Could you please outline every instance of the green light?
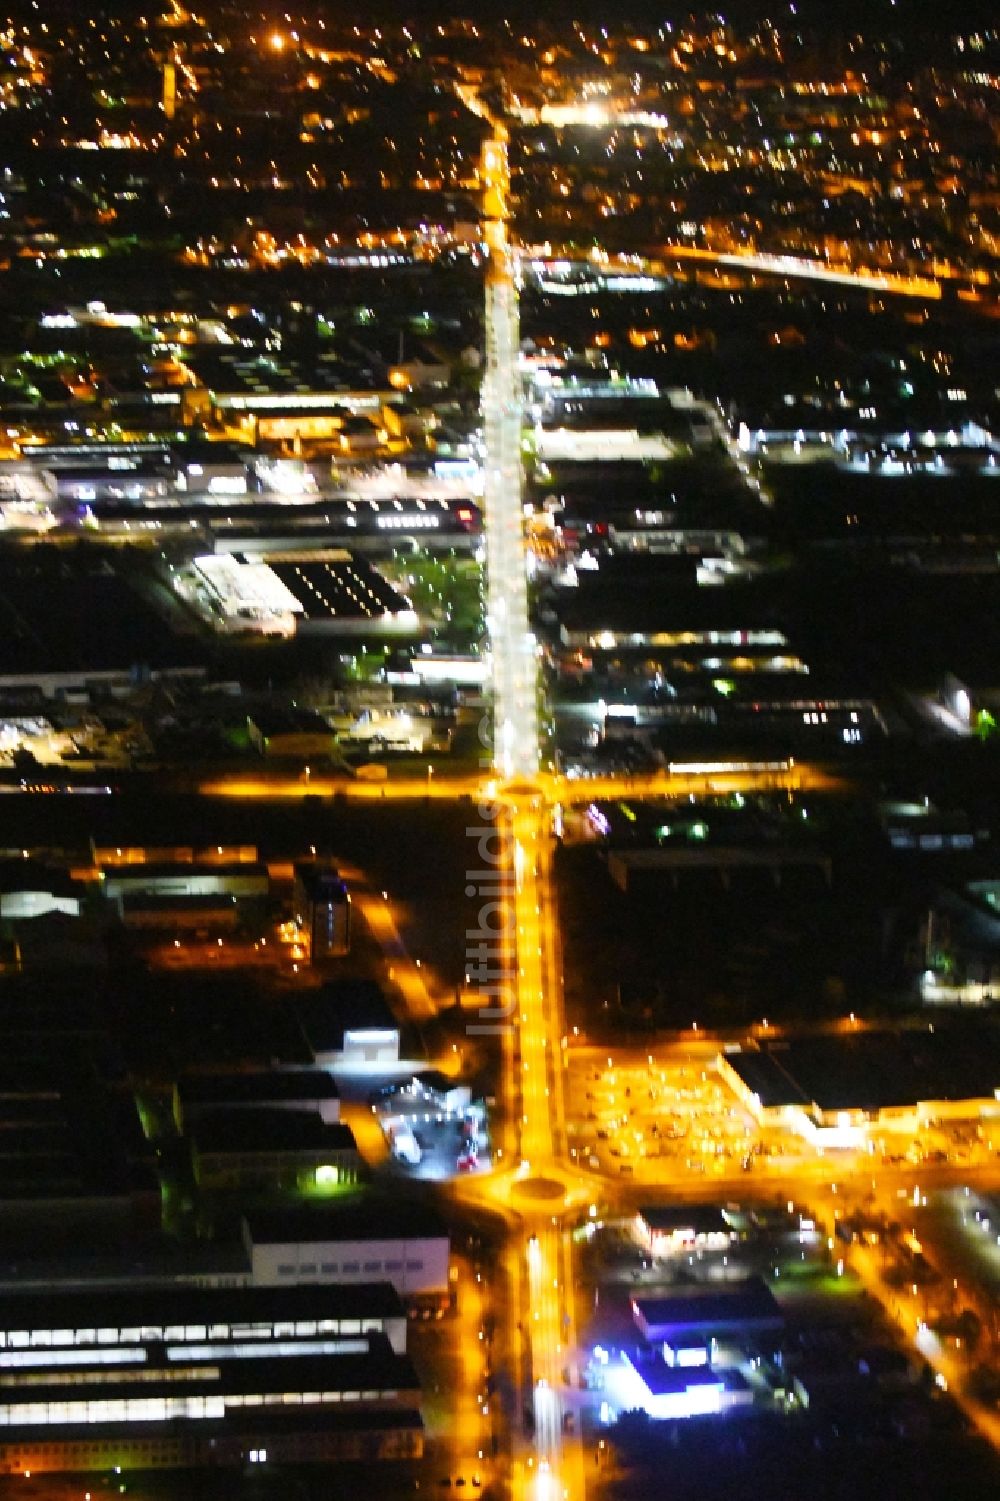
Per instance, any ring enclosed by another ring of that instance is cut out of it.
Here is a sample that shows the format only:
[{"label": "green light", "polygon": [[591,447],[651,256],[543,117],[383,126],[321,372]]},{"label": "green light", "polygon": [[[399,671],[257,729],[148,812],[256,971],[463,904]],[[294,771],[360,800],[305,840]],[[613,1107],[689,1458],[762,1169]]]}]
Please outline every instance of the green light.
[{"label": "green light", "polygon": [[619,803],[620,810],[628,821],[634,823],[636,822],[636,814],[626,803]]},{"label": "green light", "polygon": [[669,824],[665,824],[656,829],[655,834],[657,839],[661,840],[670,837],[672,832],[671,826]]},{"label": "green light", "polygon": [[713,680],[713,686],[718,693],[723,697],[727,697],[736,692],[736,684],[731,680],[719,678]]},{"label": "green light", "polygon": [[691,825],[689,832],[690,838],[697,840],[703,840],[707,837],[709,832],[708,825],[700,821]]}]

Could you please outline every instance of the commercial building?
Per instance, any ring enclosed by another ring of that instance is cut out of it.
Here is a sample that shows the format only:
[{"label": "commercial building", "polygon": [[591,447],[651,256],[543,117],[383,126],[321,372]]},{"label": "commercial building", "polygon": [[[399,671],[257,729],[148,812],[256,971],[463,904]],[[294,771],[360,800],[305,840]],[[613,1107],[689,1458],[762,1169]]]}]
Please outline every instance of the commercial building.
[{"label": "commercial building", "polygon": [[934,1122],[1000,1116],[1000,1065],[997,1061],[997,1028],[985,1021],[895,1032],[868,1030],[763,1043],[753,1050],[727,1051],[716,1059],[719,1073],[754,1117],[763,1125],[791,1130],[818,1146],[854,1148],[863,1146],[873,1129],[897,1131],[911,1136]]},{"label": "commercial building", "polygon": [[422,1449],[418,1378],[404,1351],[405,1321],[397,1295],[384,1283],[344,1288],[328,1287],[172,1289],[0,1292],[0,1474],[72,1470],[241,1465],[264,1458],[279,1461],[416,1457]]},{"label": "commercial building", "polygon": [[489,1144],[485,1103],[481,1099],[473,1103],[470,1087],[435,1070],[425,1070],[411,1077],[380,1088],[369,1098],[394,1157],[412,1168],[419,1168],[421,1177],[436,1179],[450,1177],[457,1171],[474,1171],[480,1164],[480,1153],[486,1156]]},{"label": "commercial building", "polygon": [[[323,444],[327,448],[339,446],[340,434],[351,417],[366,413],[373,421],[382,421],[385,405],[402,400],[401,394],[388,390],[250,390],[236,383],[236,371],[230,370],[212,381],[212,415],[243,441],[253,444],[276,441]],[[219,380],[233,382],[228,389]]]},{"label": "commercial building", "polygon": [[123,460],[113,456],[106,460],[73,465],[53,463],[42,471],[59,500],[85,506],[92,502],[111,500],[125,500],[139,504],[145,501],[163,498],[171,494],[176,484],[177,475],[168,464],[159,461],[154,457],[138,457],[133,460]]},{"label": "commercial building", "polygon": [[[344,564],[366,552],[383,553],[401,538],[419,536],[422,549],[474,551],[482,535],[482,515],[468,481],[459,486],[454,480],[401,473],[393,486],[400,496],[368,493],[327,495],[320,500],[307,496],[290,515],[288,503],[265,493],[254,505],[250,517],[245,506],[216,504],[209,515],[191,505],[171,508],[173,518],[200,523],[211,534],[215,556],[235,556],[245,568],[255,561],[271,565],[337,558]],[[297,584],[288,584],[291,594],[303,605]],[[468,492],[463,498],[449,498],[449,491]],[[243,580],[239,570],[234,579]]]},{"label": "commercial building", "polygon": [[724,1210],[714,1205],[679,1205],[643,1206],[638,1209],[633,1224],[634,1233],[638,1243],[654,1257],[666,1257],[695,1249],[723,1249],[737,1237]]},{"label": "commercial building", "polygon": [[[144,501],[175,497],[178,492],[206,497],[246,496],[248,489],[248,458],[232,444],[187,442],[180,445],[167,440],[100,442],[73,444],[48,443],[32,450],[31,467],[50,495],[81,507],[111,501],[135,503],[137,509]],[[157,405],[180,405],[179,395]],[[153,417],[148,408],[144,414],[147,424]]]},{"label": "commercial building", "polygon": [[781,1309],[763,1280],[755,1277],[732,1283],[723,1287],[698,1285],[677,1289],[665,1296],[633,1296],[631,1303],[634,1321],[644,1338],[651,1344],[672,1344],[680,1336],[698,1336],[707,1340],[725,1339],[735,1341],[778,1336],[786,1324]]},{"label": "commercial building", "polygon": [[177,451],[177,490],[213,500],[222,497],[247,496],[249,488],[250,455],[233,445],[219,442],[201,443],[190,441]]},{"label": "commercial building", "polygon": [[[615,1361],[603,1347],[595,1348],[595,1358],[603,1368],[602,1385],[608,1394],[609,1406],[620,1412],[639,1409],[655,1420],[671,1420],[722,1413],[754,1403],[753,1388],[744,1373],[764,1349],[771,1353],[777,1346],[786,1321],[763,1279],[751,1278],[730,1284],[700,1284],[674,1288],[664,1295],[633,1296],[631,1304],[634,1321],[645,1342],[639,1349],[622,1349]],[[647,1225],[646,1214],[653,1211],[640,1211],[640,1217]]]},{"label": "commercial building", "polygon": [[754,1393],[738,1370],[715,1371],[707,1365],[689,1370],[673,1366],[656,1356],[645,1358],[623,1352],[621,1358],[627,1374],[625,1389],[631,1393],[633,1405],[657,1420],[677,1419],[714,1414],[752,1405]]},{"label": "commercial building", "polygon": [[469,1086],[436,1069],[424,1069],[407,1079],[401,1079],[395,1087],[382,1091],[379,1103],[380,1107],[400,1114],[417,1116],[432,1111],[438,1119],[463,1114],[471,1105],[471,1091]]},{"label": "commercial building", "polygon": [[[175,575],[175,585],[220,631],[284,636],[321,633],[413,632],[419,624],[408,600],[396,590],[376,568],[339,547],[318,548],[305,537],[294,547],[282,546],[272,537],[263,556],[260,543],[237,553],[231,546],[193,559],[189,569]],[[439,529],[441,514],[422,510],[407,513],[393,507],[374,517],[374,531],[387,535]],[[356,510],[341,520],[359,522]],[[259,727],[266,740],[270,735],[265,726]],[[343,502],[332,509],[343,514]]]}]

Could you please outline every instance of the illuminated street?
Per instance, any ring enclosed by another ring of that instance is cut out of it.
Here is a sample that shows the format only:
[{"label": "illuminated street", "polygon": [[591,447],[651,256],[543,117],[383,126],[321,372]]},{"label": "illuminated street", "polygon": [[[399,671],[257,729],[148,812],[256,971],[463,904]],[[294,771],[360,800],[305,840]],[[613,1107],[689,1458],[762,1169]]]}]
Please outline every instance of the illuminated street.
[{"label": "illuminated street", "polygon": [[[508,1034],[505,1051],[517,1060],[513,1095],[507,1105],[518,1113],[518,1188],[528,1204],[537,1198],[538,1214],[525,1212],[522,1223],[530,1232],[524,1250],[525,1264],[514,1273],[526,1279],[524,1358],[532,1390],[529,1442],[514,1449],[514,1493],[543,1500],[583,1495],[580,1440],[564,1442],[561,1391],[574,1329],[558,1219],[563,1193],[559,1177],[551,1177],[563,1132],[560,992],[553,940],[554,918],[548,809],[540,792],[518,790],[505,814],[505,849],[513,878],[514,996],[516,1048]],[[497,130],[483,149],[485,235],[490,258],[486,286],[486,367],[482,395],[485,442],[485,509],[489,630],[493,681],[494,768],[505,782],[534,779],[539,765],[535,644],[528,625],[527,562],[521,494],[521,412],[516,265],[507,240],[506,221],[509,190],[506,135]]]},{"label": "illuminated street", "polygon": [[568,1243],[559,1226],[569,1183],[557,1144],[564,1139],[559,976],[555,961],[548,812],[540,795],[519,792],[512,808],[504,810],[505,850],[514,878],[515,1024],[505,1037],[508,1087],[508,1139],[516,1142],[517,1167],[481,1187],[486,1194],[517,1211],[515,1241],[509,1263],[512,1281],[525,1292],[520,1319],[512,1308],[512,1344],[521,1346],[524,1403],[532,1418],[514,1453],[515,1493],[528,1496],[582,1495],[582,1454],[578,1438],[564,1433],[562,1393],[575,1342]]},{"label": "illuminated street", "polygon": [[532,776],[538,770],[537,676],[534,638],[529,628],[521,469],[522,409],[519,364],[519,330],[516,259],[508,242],[506,225],[509,184],[506,136],[498,133],[483,147],[484,234],[489,256],[485,296],[486,365],[481,396],[484,433],[484,497],[487,552],[488,623],[492,674],[495,766],[504,778]]},{"label": "illuminated street", "polygon": [[551,245],[530,248],[526,253],[543,268],[557,264],[562,268],[575,264],[582,266],[599,265],[607,274],[630,275],[665,275],[672,259],[737,268],[770,276],[812,280],[908,297],[941,299],[943,285],[932,277],[912,277],[889,275],[823,263],[802,256],[761,254],[750,251],[724,251],[678,244],[660,246],[656,256],[608,257],[603,251],[583,259],[568,249],[557,254]]},{"label": "illuminated street", "polygon": [[[814,792],[846,790],[850,784],[842,777],[807,762],[723,762],[713,763],[679,763],[664,770],[572,778],[548,772],[535,773],[531,784],[550,807],[585,805],[595,801],[642,797],[686,799],[692,797],[773,791]],[[283,801],[340,796],[355,801],[449,801],[464,797],[501,804],[511,801],[511,793],[495,775],[466,772],[451,773],[445,766],[432,777],[399,776],[376,781],[314,772],[306,779],[276,772],[264,775],[228,774],[199,782],[198,791],[202,796],[267,801]]]}]

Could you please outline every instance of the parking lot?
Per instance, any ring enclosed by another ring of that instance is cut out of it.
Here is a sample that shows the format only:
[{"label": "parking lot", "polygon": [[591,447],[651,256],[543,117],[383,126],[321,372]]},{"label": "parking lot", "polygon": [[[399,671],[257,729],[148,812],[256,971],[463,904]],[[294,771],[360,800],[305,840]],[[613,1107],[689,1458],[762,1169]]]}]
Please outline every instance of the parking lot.
[{"label": "parking lot", "polygon": [[568,1127],[571,1153],[584,1167],[622,1177],[654,1178],[666,1168],[671,1174],[686,1173],[694,1175],[731,1174],[767,1148],[757,1124],[720,1080],[709,1060],[659,1061],[652,1055],[640,1060],[590,1055],[571,1054],[567,1075]]},{"label": "parking lot", "polygon": [[925,1120],[916,1134],[910,1121],[873,1126],[866,1141],[857,1148],[816,1146],[789,1126],[760,1125],[716,1070],[716,1050],[695,1043],[690,1049],[673,1046],[655,1053],[582,1047],[566,1049],[567,1128],[570,1154],[581,1168],[626,1181],[653,1183],[667,1178],[709,1181],[748,1174],[772,1176],[808,1168],[822,1174],[826,1160],[852,1166],[870,1163],[894,1167],[980,1167],[993,1161],[1000,1141],[1000,1123],[994,1120],[972,1121]]}]

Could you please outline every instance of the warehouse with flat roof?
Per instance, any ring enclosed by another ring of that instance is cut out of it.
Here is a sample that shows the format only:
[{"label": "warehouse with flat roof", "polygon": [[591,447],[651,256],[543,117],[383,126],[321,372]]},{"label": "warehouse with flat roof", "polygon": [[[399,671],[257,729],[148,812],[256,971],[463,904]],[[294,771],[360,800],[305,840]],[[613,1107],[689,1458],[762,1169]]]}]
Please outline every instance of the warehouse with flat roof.
[{"label": "warehouse with flat roof", "polygon": [[191,1123],[210,1111],[220,1109],[231,1111],[261,1108],[304,1111],[319,1114],[325,1123],[332,1124],[339,1120],[340,1112],[339,1090],[329,1072],[319,1069],[276,1069],[217,1073],[197,1073],[183,1076],[174,1086],[173,1115],[179,1130],[184,1131],[186,1122]]},{"label": "warehouse with flat roof", "polygon": [[361,1161],[353,1133],[345,1123],[326,1123],[318,1111],[257,1107],[238,1109],[212,1109],[198,1116],[190,1128],[192,1164],[196,1183],[205,1190],[287,1190],[306,1191],[355,1181]]},{"label": "warehouse with flat roof", "polygon": [[263,1211],[244,1217],[244,1243],[249,1254],[253,1284],[287,1286],[295,1283],[333,1280],[345,1284],[385,1277],[411,1305],[445,1299],[449,1291],[450,1236],[442,1218],[431,1206],[417,1201],[376,1199],[368,1196],[280,1213]]},{"label": "warehouse with flat roof", "polygon": [[0,1474],[120,1467],[124,1469],[254,1462],[263,1450],[275,1460],[417,1457],[422,1449],[418,1378],[405,1351],[405,1316],[398,1296],[388,1284],[343,1287],[51,1289],[0,1293]]}]

